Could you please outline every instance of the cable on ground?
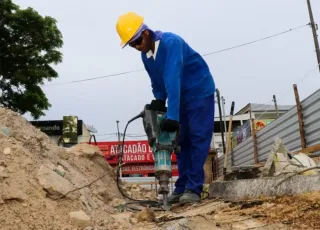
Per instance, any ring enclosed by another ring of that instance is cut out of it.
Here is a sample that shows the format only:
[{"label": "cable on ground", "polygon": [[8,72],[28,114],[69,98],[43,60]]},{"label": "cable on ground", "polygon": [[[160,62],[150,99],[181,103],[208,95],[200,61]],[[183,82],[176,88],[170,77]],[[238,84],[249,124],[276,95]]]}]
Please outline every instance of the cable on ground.
[{"label": "cable on ground", "polygon": [[[64,198],[69,194],[76,191],[80,190],[84,188],[89,187],[93,184],[107,175],[111,173],[109,172],[107,172],[103,174],[93,181],[87,184],[75,189],[69,191],[63,195],[59,197],[56,198],[50,197],[51,199],[56,200],[62,199]],[[113,171],[117,168],[118,168],[118,166],[114,168]]]},{"label": "cable on ground", "polygon": [[[151,207],[158,208],[153,210],[155,211],[164,211],[166,210],[162,208],[162,204],[161,203],[157,201],[147,200],[141,200],[135,199],[129,196],[124,192],[123,191],[120,185],[120,170],[123,159],[124,147],[125,143],[125,139],[126,133],[128,126],[133,120],[131,120],[126,124],[123,136],[122,145],[120,152],[120,154],[118,160],[117,175],[117,186],[122,196],[132,201],[133,202],[126,203],[125,206],[127,206],[131,204],[138,204],[142,206],[150,205],[150,207]],[[134,209],[137,211],[141,211],[141,209],[137,208]]]},{"label": "cable on ground", "polygon": [[302,173],[316,169],[320,169],[320,166],[316,166],[314,167],[308,168],[304,170],[296,172],[294,174],[287,177],[286,177],[277,183],[271,190],[273,190],[280,185],[285,181],[291,179],[293,177]]}]

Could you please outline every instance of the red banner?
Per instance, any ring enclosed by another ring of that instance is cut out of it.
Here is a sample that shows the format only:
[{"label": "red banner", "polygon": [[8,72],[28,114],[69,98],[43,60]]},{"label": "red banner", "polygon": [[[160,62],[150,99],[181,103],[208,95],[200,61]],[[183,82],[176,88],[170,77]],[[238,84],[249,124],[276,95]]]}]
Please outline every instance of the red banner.
[{"label": "red banner", "polygon": [[[125,144],[123,150],[123,163],[133,164],[150,163],[154,163],[154,156],[152,152],[152,148],[149,145],[147,140],[143,140],[145,141],[125,141]],[[117,141],[113,141],[115,142],[97,142],[97,145],[104,155],[106,159],[110,165],[117,164],[118,162],[118,157],[121,152],[122,145],[120,145],[120,149]],[[176,155],[173,153],[171,157],[172,162],[176,162]],[[96,145],[93,142],[92,145]]]},{"label": "red banner", "polygon": [[[127,174],[143,174],[154,173],[155,171],[155,166],[152,164],[142,164],[140,165],[126,165],[122,166],[122,174],[126,175]],[[176,164],[172,164],[172,174],[174,175],[178,175],[178,168]]]}]

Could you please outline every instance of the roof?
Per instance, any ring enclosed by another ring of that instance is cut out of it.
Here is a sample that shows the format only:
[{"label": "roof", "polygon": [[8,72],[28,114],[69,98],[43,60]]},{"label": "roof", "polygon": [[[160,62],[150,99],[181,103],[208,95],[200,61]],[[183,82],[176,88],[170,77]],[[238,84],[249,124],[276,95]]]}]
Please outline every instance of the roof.
[{"label": "roof", "polygon": [[[250,107],[252,112],[258,112],[271,111],[275,111],[275,107],[274,105],[262,104],[253,103],[249,103],[235,114],[236,115],[244,114],[250,111]],[[278,110],[281,111],[287,111],[291,109],[295,105],[278,105]]]}]

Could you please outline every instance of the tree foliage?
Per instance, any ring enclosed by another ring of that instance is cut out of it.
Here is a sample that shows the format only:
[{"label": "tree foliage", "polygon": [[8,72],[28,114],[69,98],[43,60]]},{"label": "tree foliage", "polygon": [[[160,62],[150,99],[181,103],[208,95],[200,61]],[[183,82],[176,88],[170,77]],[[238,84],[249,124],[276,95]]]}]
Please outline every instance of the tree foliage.
[{"label": "tree foliage", "polygon": [[47,16],[43,17],[38,12],[31,8],[21,9],[10,0],[0,0],[0,105],[9,108],[22,114],[30,112],[34,119],[38,119],[51,106],[45,94],[40,87],[46,80],[51,80],[58,77],[57,73],[50,65],[62,62],[62,53],[57,50],[63,46],[62,33],[57,28],[55,19]]}]

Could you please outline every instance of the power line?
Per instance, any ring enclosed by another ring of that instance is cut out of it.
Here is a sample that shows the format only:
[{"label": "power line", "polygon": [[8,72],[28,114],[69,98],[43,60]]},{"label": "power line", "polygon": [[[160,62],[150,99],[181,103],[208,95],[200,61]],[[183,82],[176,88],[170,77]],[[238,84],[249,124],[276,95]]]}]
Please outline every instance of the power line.
[{"label": "power line", "polygon": [[[212,52],[200,55],[203,56],[203,57],[212,55],[227,51],[245,46],[265,40],[285,34],[299,29],[310,25],[310,23],[303,25],[278,33],[265,37],[252,41],[235,46]],[[115,76],[123,75],[131,73],[140,72],[146,70],[144,69],[140,69],[136,70],[117,73],[99,77],[90,78],[79,80],[78,80],[67,82],[58,83],[46,85],[43,86],[50,86],[63,85],[67,84],[83,82],[88,81],[95,80],[112,77]]]},{"label": "power line", "polygon": [[[108,133],[104,134],[97,134],[94,136],[110,136],[117,135],[117,133]],[[81,136],[84,137],[90,137],[91,135],[87,136]]]},{"label": "power line", "polygon": [[[297,84],[301,82],[306,79],[306,78],[310,76],[310,72],[311,74],[315,69],[316,68],[311,68],[304,76],[299,79],[298,80],[295,84]],[[292,91],[292,88],[290,88],[289,90],[288,88],[288,92],[287,90],[283,95],[278,98],[278,103],[279,101],[279,100],[283,99],[286,95]],[[257,120],[270,110],[268,109],[267,109],[257,118],[255,119]],[[268,105],[267,106],[263,108],[266,108],[270,106],[267,104],[266,103],[271,102],[273,102],[271,101],[273,100],[269,101],[265,103],[264,104]],[[317,64],[317,69],[319,65],[320,67],[320,63]]]},{"label": "power line", "polygon": [[63,85],[67,84],[76,83],[87,81],[95,80],[99,79],[112,77],[115,76],[123,75],[136,72],[144,71],[144,69],[141,69],[137,70],[130,71],[124,72],[122,72],[114,74],[107,75],[105,76],[90,78],[79,80],[78,80],[67,82],[58,83],[46,85],[43,86],[48,86]]},{"label": "power line", "polygon": [[272,38],[278,36],[294,31],[307,26],[311,24],[309,22],[308,24],[299,26],[282,32],[272,35],[262,38],[249,42],[245,43],[239,45],[224,49],[209,53],[205,54],[201,55],[203,56],[207,56],[223,52],[238,48],[249,45],[255,43]]}]

